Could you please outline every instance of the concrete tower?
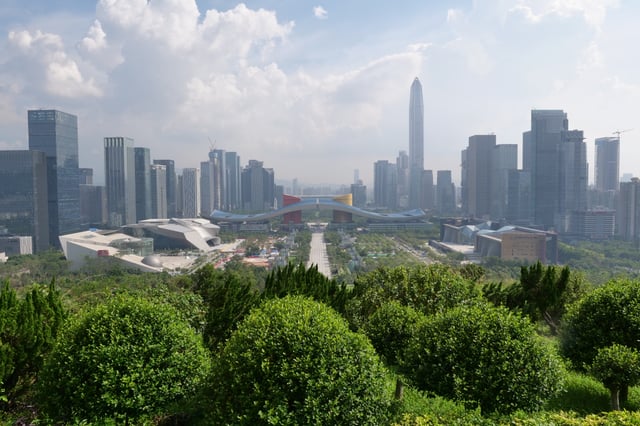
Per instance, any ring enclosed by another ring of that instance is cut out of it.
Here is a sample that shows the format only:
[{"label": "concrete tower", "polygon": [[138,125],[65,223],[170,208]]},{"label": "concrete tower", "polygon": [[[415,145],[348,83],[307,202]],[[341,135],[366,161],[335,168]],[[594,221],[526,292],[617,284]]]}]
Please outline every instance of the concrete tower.
[{"label": "concrete tower", "polygon": [[422,90],[422,86],[417,76],[411,85],[410,94],[409,117],[409,207],[414,208],[420,208],[422,195],[421,185],[424,166],[424,112]]}]

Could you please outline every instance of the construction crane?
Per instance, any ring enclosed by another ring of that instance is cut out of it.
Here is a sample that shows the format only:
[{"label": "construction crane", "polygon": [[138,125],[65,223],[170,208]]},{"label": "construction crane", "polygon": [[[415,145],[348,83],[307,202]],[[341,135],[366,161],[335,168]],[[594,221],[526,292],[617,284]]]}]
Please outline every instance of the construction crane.
[{"label": "construction crane", "polygon": [[623,133],[628,132],[634,130],[632,129],[627,129],[623,130],[617,130],[611,133],[617,135],[618,139],[620,139],[620,134]]}]

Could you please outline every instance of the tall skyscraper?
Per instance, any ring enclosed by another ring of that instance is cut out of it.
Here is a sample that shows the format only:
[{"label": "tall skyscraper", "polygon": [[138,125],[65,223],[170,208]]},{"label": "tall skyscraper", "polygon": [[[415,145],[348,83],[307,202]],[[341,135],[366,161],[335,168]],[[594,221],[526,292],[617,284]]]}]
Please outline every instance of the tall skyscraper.
[{"label": "tall skyscraper", "polygon": [[200,214],[204,217],[209,217],[215,209],[213,191],[214,186],[213,179],[214,174],[212,161],[200,162],[200,182],[201,204],[201,210]]},{"label": "tall skyscraper", "polygon": [[116,227],[136,223],[136,209],[135,160],[133,144],[135,140],[125,137],[104,137],[105,159],[105,179],[107,190],[107,202],[109,226]]},{"label": "tall skyscraper", "polygon": [[632,178],[630,182],[622,182],[620,185],[620,194],[616,214],[616,219],[617,235],[619,235],[625,240],[634,242],[636,246],[640,246],[640,179],[636,178]]},{"label": "tall skyscraper", "polygon": [[235,152],[225,152],[225,177],[226,191],[225,189],[226,197],[226,208],[231,211],[241,208],[241,175],[240,156]]},{"label": "tall skyscraper", "polygon": [[258,212],[273,208],[275,195],[274,171],[270,168],[263,168],[263,161],[250,160],[248,164],[243,170],[241,176],[243,207],[244,210]]},{"label": "tall skyscraper", "polygon": [[[407,208],[409,204],[408,200],[409,194],[409,157],[406,151],[400,151],[396,159],[397,175],[397,190],[398,206],[403,209]],[[424,207],[424,202],[421,202],[421,206]]]},{"label": "tall skyscraper", "polygon": [[434,181],[433,170],[424,170],[422,178],[422,199],[421,204],[423,209],[434,209],[436,200],[435,199],[435,188]]},{"label": "tall skyscraper", "polygon": [[168,207],[167,199],[167,167],[163,164],[152,164],[150,168],[151,184],[151,210],[152,218],[167,218],[167,205]]},{"label": "tall skyscraper", "polygon": [[365,208],[367,199],[366,192],[366,186],[360,180],[358,183],[354,183],[350,185],[350,191],[352,195],[353,202],[353,206],[361,208]]},{"label": "tall skyscraper", "polygon": [[134,147],[135,176],[136,206],[136,221],[152,218],[153,216],[151,212],[151,179],[150,172],[151,160],[149,148],[141,147]]},{"label": "tall skyscraper", "polygon": [[476,135],[469,137],[469,145],[462,153],[462,176],[461,183],[462,201],[463,211],[467,214],[481,218],[501,219],[505,217],[507,206],[509,170],[517,170],[517,144],[496,144],[496,136],[492,134],[487,135]]},{"label": "tall skyscraper", "polygon": [[587,173],[586,152],[582,131],[574,130],[569,132],[567,114],[561,110],[531,110],[531,130],[523,134],[524,152],[523,163],[526,171],[531,171],[532,204],[535,223],[546,228],[553,228],[559,233],[571,232],[576,224],[570,223],[574,212],[586,210]]},{"label": "tall skyscraper", "polygon": [[467,208],[466,213],[472,216],[481,218],[490,215],[491,207],[491,189],[492,159],[493,151],[496,146],[496,135],[475,135],[469,137],[468,146],[466,150],[466,163],[463,169],[465,188],[463,192],[467,198],[463,203]]},{"label": "tall skyscraper", "polygon": [[81,223],[85,228],[94,227],[103,227],[108,223],[107,200],[106,186],[101,186],[85,184],[80,184],[81,210]]},{"label": "tall skyscraper", "polygon": [[50,243],[50,228],[48,220],[49,214],[48,209],[47,158],[44,152],[27,150],[9,150],[0,152],[0,227],[6,228],[9,233],[20,236],[31,236],[34,252],[40,252],[46,250]]},{"label": "tall skyscraper", "polygon": [[374,204],[378,207],[384,207],[390,209],[396,209],[397,205],[397,169],[395,164],[385,160],[380,160],[374,163]]},{"label": "tall skyscraper", "polygon": [[201,210],[200,185],[200,170],[196,168],[185,168],[182,175],[183,185],[183,217],[188,218],[194,218],[199,217]]},{"label": "tall skyscraper", "polygon": [[506,217],[512,223],[524,225],[530,225],[533,221],[533,210],[531,204],[532,200],[531,179],[531,172],[524,170],[508,170],[507,198]]},{"label": "tall skyscraper", "polygon": [[500,220],[505,218],[507,214],[508,194],[508,182],[511,171],[517,170],[517,166],[518,148],[517,144],[498,144],[493,149],[491,163],[491,198],[490,215],[493,220]]},{"label": "tall skyscraper", "polygon": [[424,168],[424,112],[422,90],[422,86],[417,76],[411,85],[410,94],[409,117],[409,207],[414,208],[420,208],[422,190],[421,189],[422,176]]},{"label": "tall skyscraper", "polygon": [[174,160],[161,159],[159,160],[153,160],[153,164],[164,165],[166,169],[166,181],[165,188],[166,186],[167,212],[167,217],[176,217],[177,211],[177,202],[176,198],[177,184],[177,180]]},{"label": "tall skyscraper", "polygon": [[598,191],[617,191],[619,187],[620,140],[619,137],[603,137],[595,139],[595,186]]},{"label": "tall skyscraper", "polygon": [[452,181],[451,170],[437,170],[437,182],[436,186],[437,198],[437,208],[441,214],[450,214],[454,213],[456,209],[455,190],[455,186]]},{"label": "tall skyscraper", "polygon": [[44,152],[47,158],[49,237],[51,245],[59,246],[58,236],[80,230],[80,209],[78,151],[78,139],[77,116],[56,110],[28,110],[28,119],[29,149]]}]

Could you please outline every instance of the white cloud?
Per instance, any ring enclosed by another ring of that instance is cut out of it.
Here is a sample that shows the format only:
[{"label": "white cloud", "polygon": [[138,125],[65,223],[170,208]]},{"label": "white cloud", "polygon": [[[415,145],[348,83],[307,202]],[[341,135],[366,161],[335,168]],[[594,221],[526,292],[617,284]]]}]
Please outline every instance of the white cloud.
[{"label": "white cloud", "polygon": [[106,35],[102,28],[101,24],[99,20],[95,20],[93,24],[88,31],[87,36],[82,39],[80,45],[89,52],[94,52],[102,49],[106,47]]},{"label": "white cloud", "polygon": [[328,18],[328,12],[322,6],[318,5],[313,8],[313,12],[315,17],[322,20]]},{"label": "white cloud", "polygon": [[619,4],[619,0],[545,0],[541,1],[537,0],[520,0],[510,11],[522,14],[528,21],[535,24],[540,22],[548,16],[558,16],[564,18],[568,18],[577,15],[582,15],[585,22],[596,30],[600,30],[609,8],[617,7]]},{"label": "white cloud", "polygon": [[26,30],[9,32],[8,37],[9,46],[14,49],[13,63],[16,65],[14,78],[20,82],[23,87],[27,85],[40,86],[49,94],[62,97],[73,98],[84,96],[101,96],[102,92],[92,78],[85,78],[78,67],[78,63],[67,54],[62,40],[58,35],[42,32],[37,30],[33,33]]}]

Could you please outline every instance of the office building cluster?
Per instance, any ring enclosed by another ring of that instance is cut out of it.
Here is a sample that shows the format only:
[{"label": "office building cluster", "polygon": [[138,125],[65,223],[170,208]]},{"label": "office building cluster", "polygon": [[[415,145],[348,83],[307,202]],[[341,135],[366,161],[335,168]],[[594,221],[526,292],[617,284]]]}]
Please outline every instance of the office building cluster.
[{"label": "office building cluster", "polygon": [[0,150],[0,233],[14,241],[17,236],[30,237],[30,246],[21,240],[9,247],[17,247],[15,254],[43,251],[51,247],[60,247],[59,236],[94,227],[118,228],[150,219],[209,217],[214,210],[262,211],[274,208],[278,194],[282,195],[282,188],[275,185],[273,169],[265,168],[261,161],[252,160],[242,169],[238,153],[211,148],[207,161],[200,162],[200,168],[186,168],[179,174],[172,159],[152,159],[149,148],[135,146],[134,139],[120,136],[104,138],[105,185],[94,185],[93,169],[78,167],[78,121],[76,116],[59,110],[28,110],[28,128],[29,150]]},{"label": "office building cluster", "polygon": [[[522,168],[518,168],[518,147],[514,144],[497,145],[495,134],[470,136],[467,148],[462,151],[461,184],[461,212],[472,218],[485,219],[553,231],[571,237],[595,239],[607,239],[617,234],[627,239],[633,238],[627,229],[629,218],[623,214],[629,207],[629,200],[620,191],[619,170],[620,136],[595,139],[595,186],[589,188],[588,179],[587,146],[582,130],[570,130],[566,111],[558,110],[531,110],[531,128],[523,133]],[[630,184],[622,184],[625,189]]]},{"label": "office building cluster", "polygon": [[523,133],[522,167],[518,167],[518,144],[498,144],[496,134],[470,135],[467,146],[461,153],[461,173],[458,191],[453,183],[450,170],[433,171],[424,169],[424,110],[422,88],[419,79],[415,78],[410,89],[409,116],[409,152],[401,150],[395,161],[379,160],[374,163],[373,205],[381,209],[394,210],[409,208],[420,208],[441,216],[453,215],[518,225],[581,238],[600,239],[609,238],[617,234],[628,240],[640,240],[640,196],[636,196],[640,183],[636,179],[621,184],[619,175],[620,133],[615,137],[603,137],[595,139],[595,186],[588,187],[587,145],[582,130],[570,130],[566,111],[558,110],[531,110],[531,128]]}]

